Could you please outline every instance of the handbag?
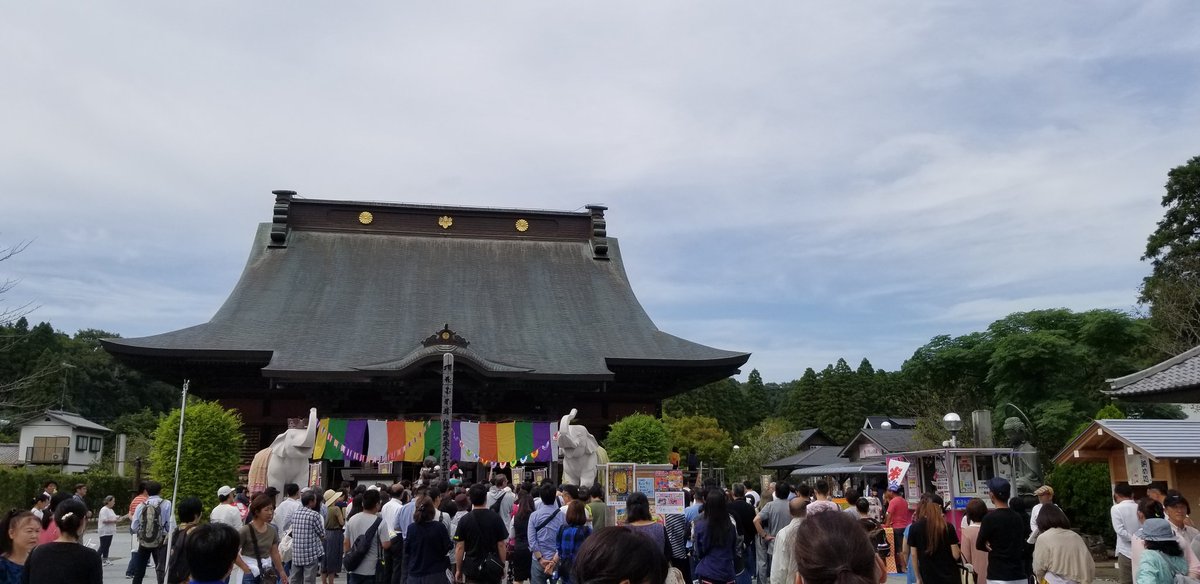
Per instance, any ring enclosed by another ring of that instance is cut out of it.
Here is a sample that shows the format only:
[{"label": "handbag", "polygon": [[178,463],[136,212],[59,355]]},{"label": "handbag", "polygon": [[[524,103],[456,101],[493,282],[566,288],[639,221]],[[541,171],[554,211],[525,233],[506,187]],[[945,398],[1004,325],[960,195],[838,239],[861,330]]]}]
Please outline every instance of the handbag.
[{"label": "handbag", "polygon": [[282,561],[287,562],[291,560],[294,541],[291,532],[290,526],[289,529],[284,532],[278,545]]},{"label": "handbag", "polygon": [[[259,570],[258,581],[264,583],[275,582],[280,578],[273,564],[268,567],[263,567],[261,554],[258,542],[258,538],[253,526],[251,524],[249,527],[252,542],[256,558],[255,557]],[[270,529],[274,530],[273,526],[268,525]]]}]

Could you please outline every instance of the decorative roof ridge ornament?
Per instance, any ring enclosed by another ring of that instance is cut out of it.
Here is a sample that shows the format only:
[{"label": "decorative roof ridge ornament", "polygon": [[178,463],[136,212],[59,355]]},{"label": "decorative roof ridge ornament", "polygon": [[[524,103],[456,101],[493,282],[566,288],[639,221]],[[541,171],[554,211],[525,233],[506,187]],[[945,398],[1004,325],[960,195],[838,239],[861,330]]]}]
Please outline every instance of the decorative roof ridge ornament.
[{"label": "decorative roof ridge ornament", "polygon": [[435,347],[439,350],[445,352],[451,352],[458,348],[466,348],[470,343],[463,337],[451,330],[447,322],[444,328],[422,341],[423,347]]},{"label": "decorative roof ridge ornament", "polygon": [[276,200],[273,211],[273,218],[268,247],[273,248],[287,248],[286,240],[289,231],[288,220],[291,202],[297,192],[289,190],[275,190],[271,192],[276,196]]},{"label": "decorative roof ridge ornament", "polygon": [[608,210],[605,205],[591,204],[586,206],[590,213],[592,222],[592,232],[591,236],[593,252],[593,259],[600,260],[609,260],[609,246],[606,229],[606,221],[604,217],[604,211]]}]

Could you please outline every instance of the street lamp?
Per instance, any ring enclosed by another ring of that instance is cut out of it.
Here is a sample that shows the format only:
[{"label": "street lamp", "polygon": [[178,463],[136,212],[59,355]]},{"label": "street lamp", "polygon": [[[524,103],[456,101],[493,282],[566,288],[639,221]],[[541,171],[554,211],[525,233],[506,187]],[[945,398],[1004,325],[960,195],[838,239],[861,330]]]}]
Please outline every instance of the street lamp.
[{"label": "street lamp", "polygon": [[956,437],[958,432],[962,429],[963,423],[960,417],[957,413],[952,412],[945,415],[942,420],[942,425],[951,434],[950,445],[951,448],[957,448]]}]

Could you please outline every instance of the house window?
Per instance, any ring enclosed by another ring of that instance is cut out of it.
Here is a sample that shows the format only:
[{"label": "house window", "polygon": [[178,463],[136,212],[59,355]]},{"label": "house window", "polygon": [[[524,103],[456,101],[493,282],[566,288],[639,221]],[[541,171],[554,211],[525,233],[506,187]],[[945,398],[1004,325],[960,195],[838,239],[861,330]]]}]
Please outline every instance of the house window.
[{"label": "house window", "polygon": [[88,447],[89,443],[89,437],[85,436],[77,436],[76,439],[75,450],[80,451],[86,451]]},{"label": "house window", "polygon": [[70,442],[70,436],[43,436],[34,438],[33,446],[27,449],[27,461],[34,464],[45,464],[62,463],[66,461]]},{"label": "house window", "polygon": [[100,452],[102,445],[102,439],[98,437],[90,438],[89,452]]}]

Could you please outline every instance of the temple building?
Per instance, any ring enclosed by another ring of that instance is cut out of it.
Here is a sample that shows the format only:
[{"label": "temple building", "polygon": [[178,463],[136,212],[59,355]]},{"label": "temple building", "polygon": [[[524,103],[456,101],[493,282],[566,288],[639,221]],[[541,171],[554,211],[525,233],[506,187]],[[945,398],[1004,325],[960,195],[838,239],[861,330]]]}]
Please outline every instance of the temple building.
[{"label": "temple building", "polygon": [[637,411],[658,413],[663,398],[736,374],[750,354],[709,347],[659,331],[638,302],[626,274],[617,240],[608,236],[602,205],[581,212],[497,209],[306,199],[290,191],[277,191],[272,222],[260,224],[243,274],[225,302],[209,322],[155,336],[103,340],[104,348],[127,365],[176,385],[189,378],[192,393],[242,411],[249,451],[266,446],[293,418],[303,418],[315,406],[321,417],[403,419],[436,417],[441,409],[442,355],[452,344],[455,357],[454,416],[474,420],[555,420],[572,408],[580,410],[577,420],[601,436],[610,422]]}]

